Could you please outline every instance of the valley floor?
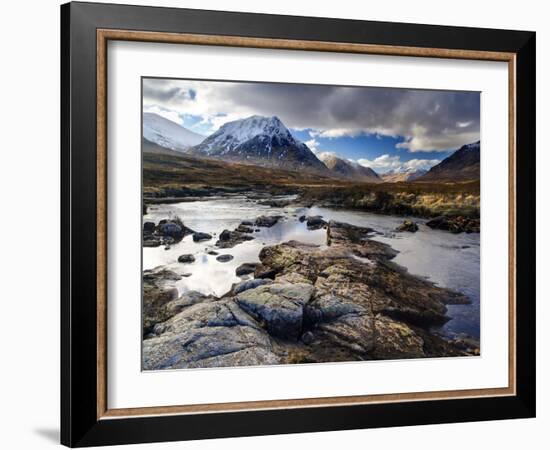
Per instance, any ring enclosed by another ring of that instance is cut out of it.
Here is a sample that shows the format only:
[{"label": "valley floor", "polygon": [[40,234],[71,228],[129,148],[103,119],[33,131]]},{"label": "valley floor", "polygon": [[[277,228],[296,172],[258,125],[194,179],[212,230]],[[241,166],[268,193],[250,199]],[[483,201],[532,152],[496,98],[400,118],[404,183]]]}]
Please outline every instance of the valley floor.
[{"label": "valley floor", "polygon": [[296,194],[303,205],[313,204],[325,206],[335,206],[389,214],[429,217],[441,216],[479,218],[480,196],[479,181],[450,183],[420,182],[371,184],[367,183],[356,183],[307,172],[296,172],[257,166],[194,158],[179,153],[144,153],[143,164],[143,191],[145,204],[187,201],[203,197],[237,194],[253,191],[261,195]]}]

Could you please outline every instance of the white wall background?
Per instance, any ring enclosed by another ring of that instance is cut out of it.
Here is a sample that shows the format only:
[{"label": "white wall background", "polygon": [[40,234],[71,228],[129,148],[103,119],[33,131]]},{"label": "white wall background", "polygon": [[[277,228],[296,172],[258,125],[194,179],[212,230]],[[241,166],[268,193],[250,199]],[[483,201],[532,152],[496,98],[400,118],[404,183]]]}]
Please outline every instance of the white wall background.
[{"label": "white wall background", "polygon": [[[57,445],[59,413],[59,119],[59,0],[28,0],[24,2],[5,2],[2,9],[1,24],[2,69],[0,73],[0,152],[0,211],[1,260],[0,309],[2,342],[0,356],[0,447],[12,449],[40,449]],[[189,449],[250,449],[366,447],[374,448],[445,449],[483,448],[514,449],[525,447],[546,449],[550,424],[549,351],[544,344],[550,341],[550,328],[543,322],[550,312],[549,293],[544,281],[550,268],[544,253],[550,250],[548,233],[538,233],[537,249],[538,301],[538,419],[309,434],[134,446],[130,448]],[[544,2],[534,0],[489,2],[466,0],[452,4],[435,0],[390,0],[383,2],[280,0],[276,2],[206,0],[172,1],[132,0],[127,3],[269,13],[531,30],[537,31],[537,127],[541,136],[549,120],[549,78],[550,30],[547,23],[548,15]],[[549,183],[545,168],[550,167],[550,156],[541,139],[537,139],[538,229],[542,230],[550,217],[542,208],[548,204]]]}]

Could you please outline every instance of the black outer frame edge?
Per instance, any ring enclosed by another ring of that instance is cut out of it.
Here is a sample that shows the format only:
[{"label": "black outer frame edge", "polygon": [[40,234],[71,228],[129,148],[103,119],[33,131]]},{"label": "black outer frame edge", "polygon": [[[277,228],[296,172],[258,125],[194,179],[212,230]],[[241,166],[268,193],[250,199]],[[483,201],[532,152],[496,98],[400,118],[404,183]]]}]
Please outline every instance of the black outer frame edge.
[{"label": "black outer frame edge", "polygon": [[517,328],[516,339],[516,369],[517,394],[531,411],[534,417],[536,413],[536,245],[536,222],[535,218],[536,204],[536,42],[536,33],[531,33],[527,42],[518,51],[516,57],[516,196],[516,268],[516,324]]},{"label": "black outer frame edge", "polygon": [[385,45],[506,52],[517,52],[532,33],[527,31],[401,23],[284,15],[238,12],[114,4],[103,4],[84,2],[71,2],[73,9],[79,13],[80,18],[99,28],[130,30],[204,34],[337,42],[378,44]]},{"label": "black outer frame edge", "polygon": [[[535,413],[535,280],[534,262],[535,232],[535,33],[529,32],[317,18],[89,3],[70,3],[61,6],[61,175],[61,293],[61,442],[68,446],[84,446],[339,430],[534,417]],[[512,397],[480,398],[295,409],[109,419],[96,420],[96,267],[96,28],[130,29],[147,31],[199,33],[272,38],[335,41],[391,45],[497,51],[517,53],[517,199],[517,253],[517,298],[522,300],[517,303],[517,395]]]},{"label": "black outer frame edge", "polygon": [[70,403],[71,389],[70,385],[71,373],[70,343],[71,339],[70,325],[70,239],[70,107],[70,8],[66,5],[61,8],[60,21],[61,25],[60,44],[60,111],[61,115],[60,128],[60,141],[61,145],[60,158],[60,168],[61,180],[60,187],[61,197],[60,220],[61,225],[60,236],[60,257],[61,263],[60,280],[61,302],[60,336],[61,342],[60,375],[60,391],[61,395],[60,402],[61,409],[60,422],[60,442],[67,445],[71,442],[71,410]]}]

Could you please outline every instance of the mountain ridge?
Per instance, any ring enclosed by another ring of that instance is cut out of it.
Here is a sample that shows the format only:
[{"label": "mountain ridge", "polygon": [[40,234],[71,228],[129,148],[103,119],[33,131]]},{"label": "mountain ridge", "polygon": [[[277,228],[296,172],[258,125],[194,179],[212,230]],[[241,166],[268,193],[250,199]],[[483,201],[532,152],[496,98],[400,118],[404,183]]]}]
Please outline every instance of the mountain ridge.
[{"label": "mountain ridge", "polygon": [[451,154],[450,156],[444,159],[438,164],[434,166],[424,175],[416,179],[417,182],[430,181],[441,181],[450,182],[475,180],[480,178],[480,141],[464,145]]},{"label": "mountain ridge", "polygon": [[374,183],[380,183],[383,181],[376,172],[372,169],[339,157],[332,153],[328,152],[324,152],[317,155],[317,156],[334,175],[354,181],[358,181]]},{"label": "mountain ridge", "polygon": [[420,169],[416,170],[412,169],[409,169],[404,171],[397,171],[393,170],[385,173],[380,176],[384,182],[396,183],[397,182],[410,182],[415,180],[426,174],[429,171],[425,169]]},{"label": "mountain ridge", "polygon": [[203,141],[205,137],[186,128],[158,114],[149,112],[143,112],[143,124],[142,137],[148,141],[171,150],[182,152],[193,146],[198,144]]},{"label": "mountain ridge", "polygon": [[223,125],[216,131],[199,144],[187,150],[188,154],[198,157],[205,157],[268,167],[278,167],[295,170],[308,170],[320,172],[328,172],[325,166],[305,144],[294,138],[290,132],[277,116],[268,117],[256,115],[247,118],[228,122]]}]

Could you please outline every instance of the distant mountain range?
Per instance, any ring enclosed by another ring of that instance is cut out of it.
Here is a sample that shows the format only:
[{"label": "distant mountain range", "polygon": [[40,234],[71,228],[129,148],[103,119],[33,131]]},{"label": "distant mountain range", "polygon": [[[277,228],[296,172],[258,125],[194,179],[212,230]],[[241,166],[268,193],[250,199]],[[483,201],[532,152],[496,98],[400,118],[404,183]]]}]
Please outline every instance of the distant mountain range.
[{"label": "distant mountain range", "polygon": [[382,180],[385,182],[395,183],[396,182],[411,182],[426,174],[429,170],[418,169],[420,170],[408,169],[404,171],[396,171],[392,170],[381,175]]},{"label": "distant mountain range", "polygon": [[338,157],[332,153],[325,152],[318,155],[317,156],[335,176],[359,182],[380,183],[383,181],[375,171],[370,168],[362,166],[360,164],[343,159]]},{"label": "distant mountain range", "polygon": [[162,148],[197,158],[217,159],[223,161],[296,171],[307,171],[325,176],[359,182],[376,183],[386,182],[439,181],[462,181],[479,179],[480,167],[480,141],[462,147],[428,171],[414,170],[389,172],[380,176],[372,169],[339,157],[329,152],[322,153],[316,156],[307,145],[295,138],[278,117],[252,116],[244,119],[228,122],[208,137],[197,134],[172,121],[153,113],[143,113],[143,151],[148,152],[162,152]]},{"label": "distant mountain range", "polygon": [[305,144],[295,139],[278,117],[265,117],[256,115],[247,118],[226,123],[222,127],[199,144],[189,149],[188,154],[199,157],[205,157],[269,167],[276,167],[294,170],[304,170],[322,172],[328,171],[324,165]]},{"label": "distant mountain range", "polygon": [[204,140],[206,137],[193,132],[174,122],[154,113],[143,113],[143,138],[162,147],[181,152],[186,150],[191,147],[198,144]]},{"label": "distant mountain range", "polygon": [[479,179],[480,175],[480,141],[465,145],[443,160],[438,164],[434,166],[424,175],[418,178],[417,181],[441,181],[450,182],[474,180]]}]

